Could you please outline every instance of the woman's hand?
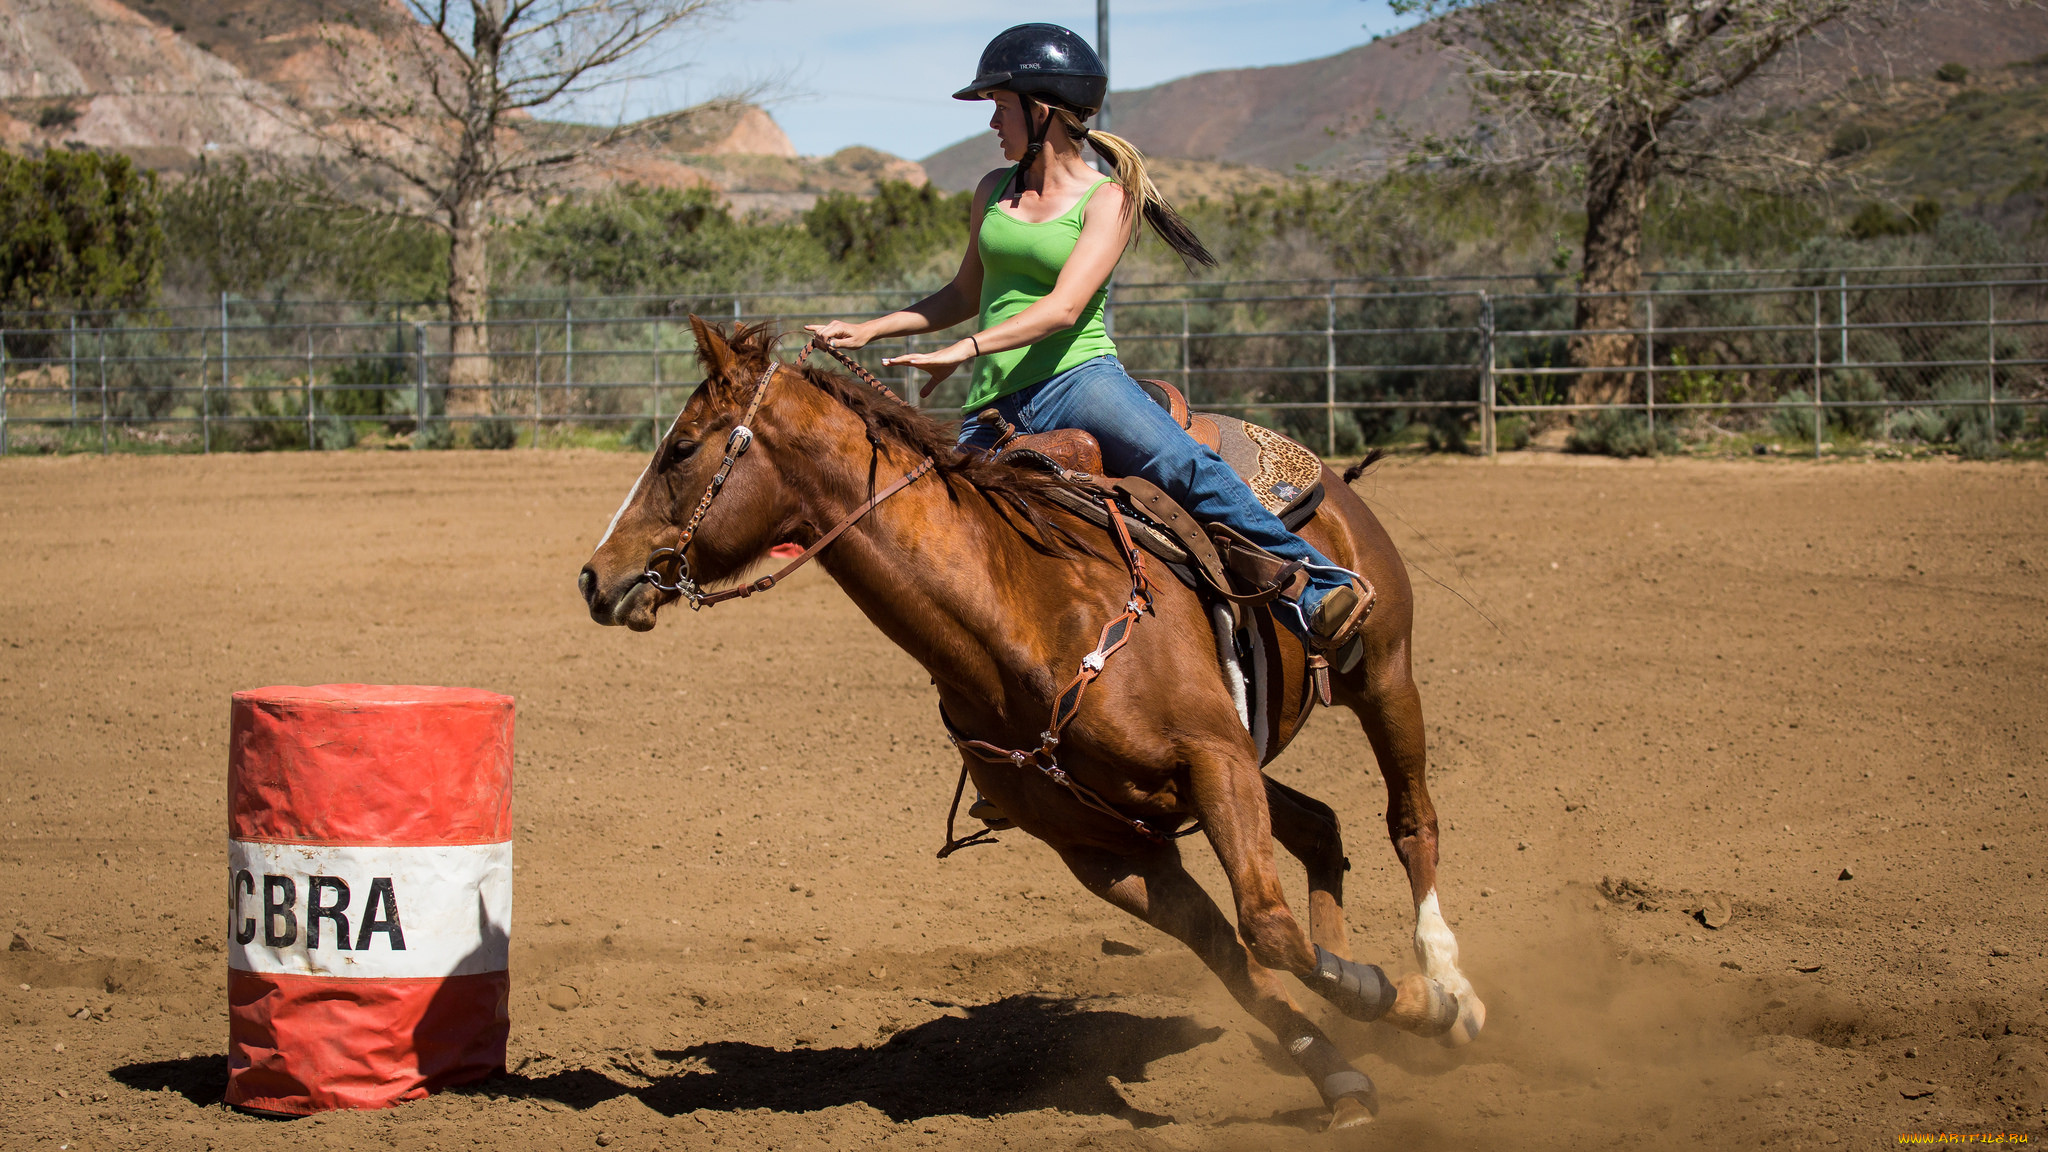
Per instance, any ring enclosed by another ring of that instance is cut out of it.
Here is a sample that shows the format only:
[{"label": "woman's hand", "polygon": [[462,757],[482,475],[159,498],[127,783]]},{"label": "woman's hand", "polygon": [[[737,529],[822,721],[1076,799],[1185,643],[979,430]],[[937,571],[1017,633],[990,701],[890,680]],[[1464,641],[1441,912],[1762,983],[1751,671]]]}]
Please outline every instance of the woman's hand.
[{"label": "woman's hand", "polygon": [[865,346],[871,339],[862,325],[855,325],[840,321],[833,321],[823,324],[803,326],[805,330],[811,333],[826,347],[842,350],[856,350]]},{"label": "woman's hand", "polygon": [[975,357],[975,350],[970,341],[962,340],[934,352],[926,353],[915,353],[883,359],[883,366],[907,366],[923,370],[930,374],[930,378],[919,392],[920,399],[928,398],[935,387],[949,377],[962,364]]}]

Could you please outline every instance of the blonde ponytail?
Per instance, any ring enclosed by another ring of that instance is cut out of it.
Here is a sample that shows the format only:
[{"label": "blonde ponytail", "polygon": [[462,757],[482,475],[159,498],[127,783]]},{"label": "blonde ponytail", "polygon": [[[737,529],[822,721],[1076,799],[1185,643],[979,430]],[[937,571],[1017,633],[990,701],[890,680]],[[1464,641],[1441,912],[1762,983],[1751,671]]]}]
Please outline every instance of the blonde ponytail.
[{"label": "blonde ponytail", "polygon": [[1125,212],[1138,206],[1145,221],[1162,240],[1179,255],[1191,270],[1197,265],[1215,267],[1217,261],[1186,222],[1165,198],[1150,177],[1142,152],[1127,140],[1107,132],[1088,129],[1081,118],[1070,110],[1054,106],[1053,110],[1072,140],[1087,142],[1114,170],[1115,178],[1125,193]]}]

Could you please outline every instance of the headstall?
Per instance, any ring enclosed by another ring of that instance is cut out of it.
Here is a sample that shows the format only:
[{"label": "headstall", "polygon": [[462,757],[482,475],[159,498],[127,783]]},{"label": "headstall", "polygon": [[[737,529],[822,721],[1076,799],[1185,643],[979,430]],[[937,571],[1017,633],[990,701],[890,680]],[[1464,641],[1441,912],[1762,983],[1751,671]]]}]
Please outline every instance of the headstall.
[{"label": "headstall", "polygon": [[[798,569],[876,506],[935,468],[937,463],[927,455],[917,467],[861,504],[782,569],[747,584],[706,594],[691,577],[686,552],[715,497],[721,492],[738,460],[755,440],[750,426],[761,405],[778,364],[772,360],[759,377],[745,411],[726,441],[723,459],[674,546],[654,549],[646,559],[643,580],[653,589],[681,597],[694,611],[732,599],[744,598],[769,589]],[[852,360],[814,339],[806,346],[799,362],[815,347],[822,347],[850,366],[879,391],[893,399],[895,395]]]}]

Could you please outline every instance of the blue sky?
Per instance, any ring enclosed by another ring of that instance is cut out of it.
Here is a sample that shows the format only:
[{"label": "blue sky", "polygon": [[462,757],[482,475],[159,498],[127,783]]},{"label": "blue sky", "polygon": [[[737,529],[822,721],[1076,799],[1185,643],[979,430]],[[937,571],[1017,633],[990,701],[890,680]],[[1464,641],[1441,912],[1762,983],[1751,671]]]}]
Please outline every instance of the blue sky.
[{"label": "blue sky", "polygon": [[[987,107],[948,98],[969,79],[984,43],[1005,27],[1030,20],[1062,23],[1094,41],[1095,0],[1040,0],[1027,4],[958,0],[739,0],[726,15],[698,27],[669,47],[661,63],[677,70],[578,110],[583,118],[610,119],[621,109],[633,116],[680,107],[734,85],[761,81],[781,88],[765,102],[802,154],[827,154],[849,145],[864,144],[916,159],[985,128]],[[1401,26],[1382,0],[1112,0],[1111,73],[1115,88],[1140,88],[1201,71],[1289,63],[1337,53]]]}]

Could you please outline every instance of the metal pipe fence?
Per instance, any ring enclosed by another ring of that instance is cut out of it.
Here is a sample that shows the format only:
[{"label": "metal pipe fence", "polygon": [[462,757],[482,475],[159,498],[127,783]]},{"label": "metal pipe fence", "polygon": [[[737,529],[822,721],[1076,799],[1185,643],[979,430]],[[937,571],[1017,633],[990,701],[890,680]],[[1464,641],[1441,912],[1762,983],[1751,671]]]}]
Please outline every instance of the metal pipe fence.
[{"label": "metal pipe fence", "polygon": [[[1763,271],[1738,284],[1730,273],[1663,274],[1643,290],[1603,298],[1628,323],[1598,330],[1576,327],[1578,310],[1604,301],[1553,280],[1502,277],[1447,280],[1238,281],[1114,286],[1114,336],[1132,373],[1175,382],[1195,405],[1271,425],[1333,455],[1419,433],[1436,446],[1495,453],[1510,422],[1577,412],[1639,421],[1651,452],[1678,432],[1753,430],[1811,442],[1817,455],[1835,438],[1993,443],[2041,430],[2048,375],[2048,265]],[[490,447],[591,441],[593,433],[645,446],[688,399],[699,373],[688,316],[771,325],[794,334],[803,323],[867,316],[909,304],[914,293],[849,291],[495,299],[484,333],[485,385],[455,387],[449,323],[437,305],[378,302],[248,301],[223,296],[210,306],[110,312],[0,312],[0,452],[333,449],[363,443]],[[955,339],[967,329],[870,345],[859,356],[913,399],[919,386],[906,369],[880,370],[880,358]],[[941,384],[927,405],[957,410],[970,382],[966,371]],[[1605,340],[1608,363],[1589,368],[1582,348]]]}]

